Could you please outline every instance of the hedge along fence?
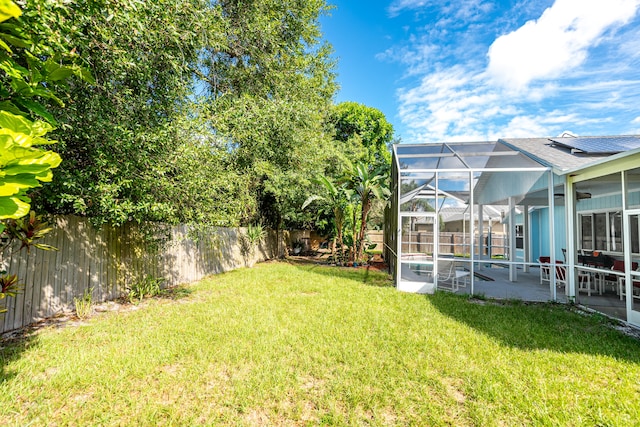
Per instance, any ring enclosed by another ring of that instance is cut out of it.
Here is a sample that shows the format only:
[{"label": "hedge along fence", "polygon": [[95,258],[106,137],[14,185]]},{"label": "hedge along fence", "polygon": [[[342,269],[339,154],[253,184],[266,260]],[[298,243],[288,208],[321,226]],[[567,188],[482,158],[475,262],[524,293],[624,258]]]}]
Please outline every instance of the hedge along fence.
[{"label": "hedge along fence", "polygon": [[126,224],[120,227],[103,226],[99,229],[93,227],[87,219],[73,216],[56,217],[50,224],[55,228],[42,242],[56,247],[58,251],[46,251],[34,249],[28,254],[26,250],[18,251],[18,245],[5,255],[4,261],[9,273],[18,275],[20,282],[26,284],[20,294],[0,301],[0,306],[8,308],[8,312],[0,316],[0,333],[19,328],[48,317],[74,309],[73,297],[81,297],[85,291],[91,290],[93,301],[113,300],[125,294],[127,286],[142,280],[148,275],[157,278],[163,278],[165,287],[199,280],[206,276],[245,266],[250,266],[257,262],[276,257],[282,251],[284,235],[277,238],[276,232],[269,232],[261,244],[252,249],[244,237],[247,229],[213,228],[206,230],[197,230],[184,225],[172,227],[155,225],[148,228],[135,224]]}]

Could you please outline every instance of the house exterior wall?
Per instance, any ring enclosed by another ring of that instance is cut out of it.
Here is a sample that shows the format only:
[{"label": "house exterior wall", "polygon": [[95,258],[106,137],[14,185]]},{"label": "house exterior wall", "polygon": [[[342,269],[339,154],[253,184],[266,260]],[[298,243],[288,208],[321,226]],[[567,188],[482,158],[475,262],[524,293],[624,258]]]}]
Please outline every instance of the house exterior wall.
[{"label": "house exterior wall", "polygon": [[[530,212],[530,219],[531,257],[531,261],[534,262],[541,256],[549,256],[551,252],[550,237],[550,228],[549,207],[543,207]],[[555,252],[557,260],[563,261],[562,249],[567,247],[566,240],[566,223],[564,206],[555,206],[554,224],[555,230]],[[516,249],[516,258],[521,261],[524,261],[524,249]],[[522,214],[516,215],[516,224],[523,224],[523,219]]]},{"label": "house exterior wall", "polygon": [[[622,199],[621,194],[614,194],[577,201],[576,209],[578,213],[588,211],[606,210],[607,209],[621,208],[622,204]],[[629,204],[632,206],[636,206],[640,205],[640,192],[631,192],[628,196]]]}]

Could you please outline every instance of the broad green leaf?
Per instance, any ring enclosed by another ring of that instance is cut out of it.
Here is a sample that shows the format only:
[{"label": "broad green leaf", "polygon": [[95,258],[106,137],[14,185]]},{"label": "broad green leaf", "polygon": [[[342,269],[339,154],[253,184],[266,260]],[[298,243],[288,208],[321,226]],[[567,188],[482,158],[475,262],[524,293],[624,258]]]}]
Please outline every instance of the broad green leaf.
[{"label": "broad green leaf", "polygon": [[21,9],[11,0],[0,0],[0,22],[7,20],[11,18],[15,18],[19,17],[22,13]]},{"label": "broad green leaf", "polygon": [[[7,74],[7,75],[16,79],[24,79],[29,73],[28,69],[17,64],[10,60],[0,62],[0,69],[4,70]],[[24,87],[30,87],[23,81],[14,81],[11,85],[24,91]]]},{"label": "broad green leaf", "polygon": [[26,176],[33,177],[42,174],[50,169],[51,167],[49,163],[44,164],[18,164],[10,165],[4,168],[0,169],[5,175],[4,179],[8,179],[9,176]]},{"label": "broad green leaf", "polygon": [[[41,96],[41,97],[50,99],[54,101],[62,107],[64,107],[64,105],[63,101],[59,98],[51,91],[42,87],[32,89],[30,93],[28,93],[28,96]],[[23,95],[27,96],[26,94]]]},{"label": "broad green leaf", "polygon": [[54,130],[52,126],[45,122],[40,121],[32,122],[27,118],[5,111],[0,111],[0,128],[4,128],[6,131],[2,133],[23,134],[32,137],[39,137],[45,135],[48,131]]},{"label": "broad green leaf", "polygon": [[23,48],[27,48],[31,46],[30,42],[19,37],[16,37],[12,35],[4,33],[0,33],[0,37],[1,37],[6,41],[12,45],[18,47]]},{"label": "broad green leaf", "polygon": [[54,129],[51,125],[45,122],[36,120],[38,121],[32,122],[32,132],[30,135],[34,137],[41,137],[45,135]]},{"label": "broad green leaf", "polygon": [[12,51],[7,43],[6,43],[2,40],[0,40],[0,47],[1,47],[7,51],[8,53],[12,53]]},{"label": "broad green leaf", "polygon": [[35,151],[30,147],[19,146],[12,137],[11,135],[5,135],[1,133],[4,129],[0,129],[0,147],[2,149],[0,152],[0,165],[6,165],[10,163],[18,163],[19,160],[23,158],[29,158],[33,157]]},{"label": "broad green leaf", "polygon": [[49,81],[56,81],[63,80],[69,77],[74,74],[72,70],[68,67],[61,66],[56,69],[48,74],[47,79]]},{"label": "broad green leaf", "polygon": [[9,129],[5,128],[0,128],[0,142],[6,153],[0,153],[0,157],[11,158],[15,156],[22,155],[17,151],[13,150],[26,149],[30,149],[31,143],[32,138],[22,133],[16,133]]},{"label": "broad green leaf", "polygon": [[[18,115],[22,114],[21,110],[17,107],[10,101],[1,101],[0,104],[0,110],[7,111],[12,113]],[[0,96],[5,97],[9,97],[8,93],[4,94],[0,94]]]},{"label": "broad green leaf", "polygon": [[42,67],[42,62],[39,58],[34,56],[29,53],[29,51],[25,51],[25,54],[29,71],[29,81],[34,83],[41,82],[45,80],[40,70]]},{"label": "broad green leaf", "polygon": [[[33,113],[41,117],[53,126],[57,126],[58,124],[53,115],[48,112],[41,104],[32,100],[24,98],[15,98],[14,102],[19,105]],[[48,141],[42,142],[46,144],[51,143]],[[36,144],[35,140],[32,144]],[[0,105],[0,109],[3,109]]]},{"label": "broad green leaf", "polygon": [[[20,192],[33,188],[40,186],[40,183],[35,179],[31,177],[22,177],[22,179],[15,177],[6,177],[0,179],[0,197],[13,196],[20,194]],[[13,180],[9,178],[16,178]]]},{"label": "broad green leaf", "polygon": [[76,67],[74,70],[75,74],[82,79],[90,84],[96,84],[96,83],[95,79],[91,73],[87,68],[81,67]]},{"label": "broad green leaf", "polygon": [[29,203],[24,202],[17,197],[0,197],[0,219],[20,218],[28,214],[30,207]]}]

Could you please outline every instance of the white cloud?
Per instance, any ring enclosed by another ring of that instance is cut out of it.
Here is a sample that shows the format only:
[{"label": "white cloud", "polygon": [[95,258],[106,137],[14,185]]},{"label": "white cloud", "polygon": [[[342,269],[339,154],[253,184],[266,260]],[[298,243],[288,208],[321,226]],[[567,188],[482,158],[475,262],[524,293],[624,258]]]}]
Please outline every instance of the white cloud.
[{"label": "white cloud", "polygon": [[506,126],[495,129],[497,133],[493,139],[502,138],[525,138],[534,136],[539,137],[551,136],[559,133],[559,129],[564,129],[565,124],[575,124],[579,119],[575,114],[567,114],[560,111],[552,111],[542,115],[522,115],[513,117]]},{"label": "white cloud", "polygon": [[491,45],[488,52],[489,60],[488,73],[496,83],[512,89],[522,89],[535,79],[549,79],[570,73],[586,60],[589,48],[597,44],[606,31],[625,24],[635,15],[640,0],[557,0],[537,21],[530,21],[515,31],[500,37]]},{"label": "white cloud", "polygon": [[391,16],[395,16],[402,11],[408,9],[414,9],[423,7],[427,5],[432,2],[426,0],[396,0],[389,6],[388,11]]},{"label": "white cloud", "polygon": [[[411,129],[417,131],[414,135],[421,140],[435,141],[448,140],[462,140],[461,136],[474,138],[484,136],[475,129],[482,129],[486,118],[486,114],[491,114],[493,118],[507,112],[514,112],[513,108],[507,106],[504,110],[499,104],[498,94],[487,90],[482,84],[481,76],[469,74],[464,67],[454,67],[447,70],[431,74],[423,78],[421,84],[411,89],[399,92],[400,106],[400,115],[403,121],[408,124]],[[428,129],[428,136],[420,131],[420,129]]]},{"label": "white cloud", "polygon": [[545,136],[547,128],[540,123],[536,118],[524,116],[518,116],[511,120],[506,127],[500,129],[500,137],[507,138],[514,138],[531,137],[532,135],[541,136]]},{"label": "white cloud", "polygon": [[473,21],[484,15],[494,7],[493,2],[482,0],[464,0],[466,1],[452,0],[447,1],[439,0],[395,0],[388,8],[388,12],[391,17],[395,17],[400,13],[406,10],[412,10],[421,11],[431,8],[435,8],[439,10],[444,14],[450,16],[454,20],[449,22],[459,21],[463,20],[468,22]]},{"label": "white cloud", "polygon": [[[407,142],[494,140],[501,137],[533,137],[557,135],[567,128],[585,134],[624,134],[637,129],[640,122],[638,102],[640,95],[640,80],[636,80],[638,56],[629,54],[638,44],[635,36],[640,33],[635,26],[625,24],[635,17],[640,0],[610,0],[606,2],[593,0],[557,0],[536,19],[529,21],[516,30],[493,41],[483,41],[467,34],[453,34],[446,45],[438,45],[430,35],[416,36],[410,41],[411,46],[397,51],[407,68],[406,87],[396,91],[399,103],[398,115],[406,129],[402,137]],[[394,5],[405,7],[426,7],[430,2],[399,0]],[[485,65],[478,61],[478,52],[488,52],[489,64]],[[492,32],[486,27],[483,34]],[[384,55],[394,56],[391,50]],[[439,23],[447,17],[439,16]]]}]

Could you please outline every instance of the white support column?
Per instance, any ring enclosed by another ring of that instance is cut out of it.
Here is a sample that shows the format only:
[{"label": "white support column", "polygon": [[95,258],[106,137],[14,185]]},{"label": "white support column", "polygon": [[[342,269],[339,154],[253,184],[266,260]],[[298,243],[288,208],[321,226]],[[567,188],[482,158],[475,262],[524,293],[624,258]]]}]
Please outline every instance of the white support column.
[{"label": "white support column", "polygon": [[568,177],[565,182],[565,211],[566,233],[566,261],[568,265],[567,270],[567,281],[569,285],[566,292],[568,298],[576,298],[576,285],[575,280],[576,276],[575,267],[576,262],[575,262],[577,230],[576,229],[576,194],[572,179]]},{"label": "white support column", "polygon": [[474,257],[475,249],[475,243],[473,237],[475,232],[473,223],[474,209],[473,210],[475,196],[473,182],[473,174],[471,171],[469,175],[470,193],[470,201],[469,201],[471,221],[470,230],[471,239],[470,244],[470,255],[471,259],[470,266],[470,292],[472,296],[474,293],[475,280],[474,273],[475,255]]},{"label": "white support column", "polygon": [[555,242],[555,223],[554,219],[555,215],[554,186],[554,180],[553,171],[548,171],[548,200],[549,210],[548,214],[549,220],[550,257],[552,265],[550,267],[551,274],[550,275],[550,293],[552,302],[557,300],[556,289],[556,284],[555,263],[556,259]]},{"label": "white support column", "polygon": [[[478,252],[479,252],[478,256],[478,260],[483,260],[485,257],[484,228],[484,224],[483,205],[479,204],[480,205],[476,205],[478,210],[478,233],[479,237]],[[480,263],[480,270],[482,267],[482,263]]]},{"label": "white support column", "polygon": [[[439,240],[440,222],[440,217],[439,212],[436,211],[436,214],[434,218],[433,241],[433,254],[432,258],[433,262],[433,274],[436,291],[439,285],[438,282],[438,259],[440,256]],[[438,195],[440,194],[439,183],[439,175],[437,170],[434,175],[435,206],[437,210],[439,205]]]},{"label": "white support column", "polygon": [[529,208],[526,204],[523,207],[523,245],[524,259],[523,272],[529,272],[529,263],[531,262],[530,245],[530,234],[529,229],[530,225],[529,214]]},{"label": "white support column", "polygon": [[[396,201],[397,199],[396,207],[397,229],[395,230],[396,234],[396,261],[395,265],[396,271],[396,288],[399,288],[400,283],[402,278],[401,273],[402,245],[402,228],[401,205],[400,201],[402,196],[401,192],[402,182],[402,177],[399,171],[396,171],[397,184],[395,192],[396,192]],[[395,165],[394,168],[395,171]]]},{"label": "white support column", "polygon": [[508,197],[509,211],[509,229],[508,227],[509,233],[508,232],[509,242],[509,280],[513,282],[517,281],[517,274],[516,265],[514,264],[516,257],[516,250],[515,227],[515,201],[513,197]]},{"label": "white support column", "polygon": [[632,262],[631,249],[631,237],[629,216],[627,212],[629,208],[628,191],[628,180],[626,171],[622,171],[620,175],[621,177],[622,201],[622,210],[623,220],[622,229],[624,253],[625,271],[625,278],[626,310],[627,320],[636,317],[632,314],[633,308],[633,291],[632,278],[630,273]]}]

